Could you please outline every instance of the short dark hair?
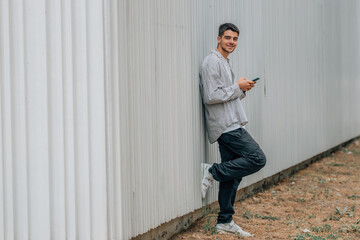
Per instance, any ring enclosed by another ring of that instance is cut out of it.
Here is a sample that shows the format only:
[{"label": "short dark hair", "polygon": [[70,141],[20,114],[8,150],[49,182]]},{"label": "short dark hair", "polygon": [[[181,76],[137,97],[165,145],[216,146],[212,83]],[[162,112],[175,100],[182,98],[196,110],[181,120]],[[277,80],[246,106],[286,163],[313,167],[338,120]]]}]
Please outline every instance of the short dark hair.
[{"label": "short dark hair", "polygon": [[219,26],[219,31],[218,36],[221,37],[222,37],[224,33],[226,30],[230,30],[239,34],[240,32],[237,26],[231,23],[224,23]]}]

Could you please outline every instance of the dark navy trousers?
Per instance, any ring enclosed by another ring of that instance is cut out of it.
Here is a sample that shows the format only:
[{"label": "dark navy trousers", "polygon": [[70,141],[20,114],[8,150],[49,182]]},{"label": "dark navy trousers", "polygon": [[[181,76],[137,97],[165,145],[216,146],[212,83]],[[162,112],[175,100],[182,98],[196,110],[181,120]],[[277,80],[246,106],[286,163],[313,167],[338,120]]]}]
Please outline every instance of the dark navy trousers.
[{"label": "dark navy trousers", "polygon": [[241,128],[222,134],[218,140],[219,147],[221,158],[221,163],[214,163],[212,167],[209,170],[212,174],[215,180],[220,182],[220,186],[219,190],[218,199],[220,207],[220,211],[218,217],[218,223],[228,223],[232,221],[232,217],[234,213],[234,209],[233,207],[238,187],[243,177],[247,176],[256,172],[265,166],[266,162],[266,156],[256,142],[244,128]]}]

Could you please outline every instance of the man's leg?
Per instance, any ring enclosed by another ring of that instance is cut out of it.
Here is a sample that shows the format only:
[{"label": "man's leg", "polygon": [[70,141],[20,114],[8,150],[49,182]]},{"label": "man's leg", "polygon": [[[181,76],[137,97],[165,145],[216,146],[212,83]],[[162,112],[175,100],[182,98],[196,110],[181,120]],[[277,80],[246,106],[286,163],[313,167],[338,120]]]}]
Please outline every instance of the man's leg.
[{"label": "man's leg", "polygon": [[244,177],[254,173],[258,171],[265,166],[266,158],[263,152],[259,146],[255,141],[248,133],[245,129],[241,128],[227,133],[222,134],[218,141],[220,147],[220,152],[222,151],[221,149],[226,149],[229,155],[231,152],[235,157],[230,160],[224,161],[220,163],[214,163],[212,167],[208,171],[213,175],[214,179],[220,182],[233,180],[234,179],[240,179]]},{"label": "man's leg", "polygon": [[[258,145],[246,131],[245,129],[239,129],[228,133],[224,133],[218,140],[221,157],[221,164],[214,164],[209,170],[214,176],[215,180],[220,181],[219,195],[218,197],[220,208],[220,212],[218,218],[218,223],[226,223],[231,222],[234,211],[233,207],[238,187],[243,177],[251,174],[261,169],[265,165],[266,159],[262,151]],[[231,162],[236,161],[235,164]]]},{"label": "man's leg", "polygon": [[[218,199],[220,207],[220,211],[218,217],[217,223],[227,223],[231,222],[233,214],[234,214],[234,210],[233,206],[236,195],[237,188],[240,183],[241,179],[231,179],[233,180],[223,181],[219,183],[219,188]],[[218,140],[221,159],[222,163],[230,161],[238,156],[226,147],[226,145],[220,139]]]},{"label": "man's leg", "polygon": [[241,180],[237,179],[233,179],[235,180],[231,180],[219,183],[219,190],[218,199],[220,207],[220,211],[218,215],[218,218],[217,223],[227,223],[231,222],[233,214],[235,213],[234,208],[233,208],[237,191],[237,189],[239,185]]},{"label": "man's leg", "polygon": [[236,196],[238,187],[242,179],[242,178],[238,179],[234,179],[233,191],[231,197],[231,204],[233,207],[235,200]]}]

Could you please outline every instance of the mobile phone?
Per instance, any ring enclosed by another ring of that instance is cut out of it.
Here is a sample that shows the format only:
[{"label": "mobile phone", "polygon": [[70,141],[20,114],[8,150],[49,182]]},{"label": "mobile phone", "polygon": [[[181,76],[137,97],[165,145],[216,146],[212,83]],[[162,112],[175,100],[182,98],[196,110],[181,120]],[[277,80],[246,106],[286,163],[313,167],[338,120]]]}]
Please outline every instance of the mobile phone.
[{"label": "mobile phone", "polygon": [[256,78],[251,81],[254,81],[255,82],[261,78]]}]

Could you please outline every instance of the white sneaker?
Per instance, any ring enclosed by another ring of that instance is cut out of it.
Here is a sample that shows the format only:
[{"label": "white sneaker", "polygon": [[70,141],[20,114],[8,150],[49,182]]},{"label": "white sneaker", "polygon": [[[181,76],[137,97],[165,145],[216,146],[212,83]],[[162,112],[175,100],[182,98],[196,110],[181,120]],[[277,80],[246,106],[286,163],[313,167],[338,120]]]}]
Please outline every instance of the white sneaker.
[{"label": "white sneaker", "polygon": [[229,222],[231,223],[227,223],[221,224],[221,223],[216,225],[216,227],[219,233],[226,233],[226,232],[230,233],[239,234],[240,236],[247,237],[253,237],[253,234],[251,234],[242,230],[238,225],[234,223],[234,221]]},{"label": "white sneaker", "polygon": [[202,183],[201,188],[202,194],[202,198],[205,198],[208,188],[212,186],[214,180],[213,176],[209,171],[209,169],[212,165],[204,163],[201,164],[202,174]]}]

